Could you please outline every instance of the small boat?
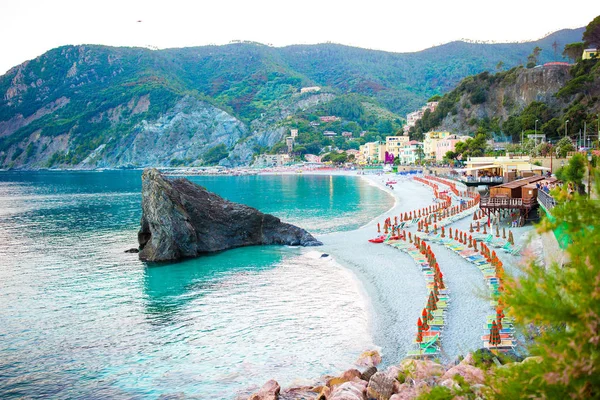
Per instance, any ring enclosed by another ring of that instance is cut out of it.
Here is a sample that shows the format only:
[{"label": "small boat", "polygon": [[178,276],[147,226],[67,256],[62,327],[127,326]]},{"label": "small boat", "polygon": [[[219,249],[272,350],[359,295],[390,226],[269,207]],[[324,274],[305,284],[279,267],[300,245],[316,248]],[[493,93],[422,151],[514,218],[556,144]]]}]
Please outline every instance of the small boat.
[{"label": "small boat", "polygon": [[388,185],[397,184],[397,181],[387,181],[386,184]]},{"label": "small boat", "polygon": [[385,239],[385,236],[381,236],[371,239],[367,240],[372,243],[383,243]]}]

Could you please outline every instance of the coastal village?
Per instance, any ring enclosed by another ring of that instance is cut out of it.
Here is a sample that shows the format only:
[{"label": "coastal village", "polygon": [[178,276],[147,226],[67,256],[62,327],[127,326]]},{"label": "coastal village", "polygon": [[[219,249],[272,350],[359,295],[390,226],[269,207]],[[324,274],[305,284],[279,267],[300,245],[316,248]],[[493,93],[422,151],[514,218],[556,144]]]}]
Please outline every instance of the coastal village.
[{"label": "coastal village", "polygon": [[[191,24],[195,36],[217,41],[220,30],[259,36],[259,26],[282,45],[235,39],[224,45],[190,42],[194,47],[159,48],[153,45],[62,45],[10,68],[0,81],[0,399],[45,398],[295,400],[371,400],[600,399],[600,14],[582,27],[580,10],[545,8],[531,26],[555,18],[561,29],[536,40],[505,42],[454,40],[453,25],[493,33],[470,21],[476,15],[485,25],[513,21],[519,38],[527,34],[519,17],[534,14],[524,2],[518,14],[510,7],[500,7],[489,22],[488,10],[468,14],[456,7],[410,10],[410,18],[373,38],[383,46],[387,36],[404,45],[426,35],[441,41],[434,16],[445,22],[444,37],[454,41],[417,51],[376,50],[328,42],[311,45],[307,30],[291,29],[289,14],[298,22],[315,15],[309,6],[304,16],[286,8],[255,3],[232,25],[230,10],[213,3],[208,24],[196,24],[206,7],[188,4],[187,13],[140,3],[145,15],[122,13],[133,20],[145,42],[157,31],[168,46],[170,33]],[[368,7],[335,7],[321,14],[334,15],[314,33],[351,37],[349,27],[365,39],[385,23],[380,9]],[[43,17],[68,29],[70,42],[81,43],[80,30],[50,9]],[[284,33],[300,33],[303,44],[285,44]],[[83,5],[67,17],[76,21],[93,10]],[[57,32],[37,21],[53,41]],[[119,36],[118,20],[105,17]],[[399,15],[391,5],[383,17]],[[15,27],[26,23],[14,12]]]}]

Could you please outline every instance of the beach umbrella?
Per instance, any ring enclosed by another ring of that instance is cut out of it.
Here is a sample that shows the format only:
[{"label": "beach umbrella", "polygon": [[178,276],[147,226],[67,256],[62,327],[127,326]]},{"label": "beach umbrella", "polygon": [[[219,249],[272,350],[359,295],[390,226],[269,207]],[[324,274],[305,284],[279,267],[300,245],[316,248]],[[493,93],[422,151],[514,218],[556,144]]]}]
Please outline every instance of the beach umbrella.
[{"label": "beach umbrella", "polygon": [[384,233],[387,234],[388,234],[388,226],[386,223],[384,226]]},{"label": "beach umbrella", "polygon": [[483,227],[483,234],[486,235],[487,235],[486,226],[486,224],[484,224]]},{"label": "beach umbrella", "polygon": [[398,225],[398,217],[396,216],[394,217],[395,225]]},{"label": "beach umbrella", "polygon": [[408,218],[408,215],[405,211],[404,216],[404,220],[406,220],[407,222]]},{"label": "beach umbrella", "polygon": [[429,330],[429,326],[427,320],[427,314],[425,309],[423,309],[422,318],[420,318],[422,322],[422,328],[424,331],[428,331]]},{"label": "beach umbrella", "polygon": [[498,330],[502,330],[503,328],[502,324],[501,319],[497,318],[496,322]]},{"label": "beach umbrella", "polygon": [[472,238],[473,237],[469,236],[468,244],[468,248],[472,248]]},{"label": "beach umbrella", "polygon": [[380,233],[381,233],[381,228],[380,223],[377,223],[377,232]]},{"label": "beach umbrella", "polygon": [[437,234],[437,224],[434,224],[434,228],[433,233],[436,234]]},{"label": "beach umbrella", "polygon": [[512,245],[514,246],[514,239],[513,234],[511,230],[509,230],[508,242]]},{"label": "beach umbrella", "polygon": [[442,225],[441,230],[441,237],[444,238],[445,236],[445,229]]},{"label": "beach umbrella", "polygon": [[409,230],[408,235],[408,236],[410,243],[413,243],[411,232]]},{"label": "beach umbrella", "polygon": [[440,289],[445,289],[445,286],[443,280],[443,275],[441,271],[439,271],[439,285]]},{"label": "beach umbrella", "polygon": [[396,227],[395,224],[392,228],[391,234],[393,235],[391,236],[395,236],[396,231]]},{"label": "beach umbrella", "polygon": [[452,233],[452,229],[453,228],[449,227],[449,237],[451,240],[453,235]]},{"label": "beach umbrella", "polygon": [[418,330],[416,338],[417,343],[421,343],[423,339],[423,334],[422,336],[423,329],[423,325],[421,321],[421,318],[419,318],[417,324]]},{"label": "beach umbrella", "polygon": [[474,251],[478,251],[477,246],[477,241],[475,240],[473,240],[473,247]]},{"label": "beach umbrella", "polygon": [[474,224],[470,223],[470,228],[469,232],[472,233],[474,232],[473,225]]},{"label": "beach umbrella", "polygon": [[505,239],[506,239],[506,232],[505,227],[503,227],[502,232],[502,238]]},{"label": "beach umbrella", "polygon": [[473,219],[474,221],[478,219],[477,217],[477,213],[476,211],[473,215]]},{"label": "beach umbrella", "polygon": [[427,223],[425,223],[425,233],[429,233],[429,224]]},{"label": "beach umbrella", "polygon": [[481,222],[477,221],[476,232],[480,232],[480,223]]}]

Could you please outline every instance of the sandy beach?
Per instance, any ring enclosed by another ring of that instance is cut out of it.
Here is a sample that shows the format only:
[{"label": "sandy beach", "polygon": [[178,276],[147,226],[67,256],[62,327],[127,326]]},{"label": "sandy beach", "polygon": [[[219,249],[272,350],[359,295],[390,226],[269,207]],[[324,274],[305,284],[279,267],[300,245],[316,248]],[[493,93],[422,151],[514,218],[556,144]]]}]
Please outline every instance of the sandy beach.
[{"label": "sandy beach", "polygon": [[[362,285],[369,305],[371,330],[374,342],[380,347],[385,364],[400,361],[411,348],[416,331],[416,322],[426,302],[428,292],[421,270],[407,254],[387,245],[371,243],[367,240],[377,235],[377,222],[382,222],[385,218],[433,204],[432,189],[409,178],[390,174],[378,175],[357,175],[353,173],[343,173],[361,177],[394,197],[396,203],[391,209],[357,230],[322,235],[318,238],[324,242],[322,250],[334,257],[336,261],[353,272]],[[445,247],[437,244],[430,244],[444,274],[446,285],[450,291],[451,303],[448,311],[442,339],[442,357],[445,362],[482,347],[481,335],[485,334],[483,327],[487,316],[493,313],[483,275],[476,267]],[[518,273],[519,257],[497,252],[510,273]],[[513,228],[516,242],[524,240],[533,227]],[[450,227],[468,231],[472,219],[470,215],[454,223]],[[384,184],[391,179],[398,181],[392,190]],[[409,231],[416,232],[416,226]]]}]

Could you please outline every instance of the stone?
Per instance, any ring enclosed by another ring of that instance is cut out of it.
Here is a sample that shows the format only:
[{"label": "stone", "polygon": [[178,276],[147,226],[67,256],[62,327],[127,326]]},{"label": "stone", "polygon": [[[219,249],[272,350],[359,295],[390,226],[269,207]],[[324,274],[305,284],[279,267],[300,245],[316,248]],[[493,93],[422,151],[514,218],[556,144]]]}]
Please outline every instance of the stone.
[{"label": "stone", "polygon": [[418,380],[436,378],[444,374],[445,371],[444,367],[430,360],[405,359],[401,363],[399,367],[406,377],[409,377],[413,379]]},{"label": "stone", "polygon": [[366,382],[359,380],[356,381],[346,382],[335,388],[332,392],[330,397],[328,397],[328,400],[366,400]]},{"label": "stone", "polygon": [[340,378],[344,379],[348,381],[355,380],[353,379],[358,378],[360,379],[362,374],[361,373],[359,370],[355,369],[349,369],[340,375]]},{"label": "stone", "polygon": [[408,384],[405,383],[400,385],[400,389],[397,394],[392,395],[389,400],[410,400],[414,399],[418,396],[417,393],[416,389],[412,386]]},{"label": "stone", "polygon": [[371,351],[366,351],[361,354],[355,364],[359,365],[360,366],[367,366],[365,367],[377,366],[382,361],[381,356],[377,350],[369,350]]},{"label": "stone", "polygon": [[184,179],[165,179],[158,170],[152,168],[144,170],[142,177],[142,211],[141,228],[138,234],[140,249],[139,258],[144,261],[156,262],[181,259],[243,246],[258,245],[272,245],[315,246],[322,244],[306,231],[298,227],[281,222],[277,217],[263,213],[251,207],[228,201],[198,185]]},{"label": "stone", "polygon": [[264,384],[258,392],[250,397],[249,400],[277,400],[281,389],[279,384],[274,380],[270,380]]},{"label": "stone", "polygon": [[461,364],[465,365],[465,364],[469,365],[473,365],[474,363],[473,355],[472,353],[468,353],[467,356],[458,364]]},{"label": "stone", "polygon": [[447,379],[453,379],[455,375],[461,375],[467,383],[472,384],[480,384],[484,383],[485,379],[484,374],[482,370],[473,366],[466,364],[460,364],[451,368],[442,376],[441,380],[443,381]]},{"label": "stone", "polygon": [[368,384],[367,389],[367,395],[369,399],[382,400],[389,400],[393,393],[394,389],[394,382],[396,382],[396,379],[389,376],[384,372],[376,372],[371,378]]},{"label": "stone", "polygon": [[361,374],[360,379],[368,382],[373,375],[377,372],[377,368],[373,366],[368,368]]}]

